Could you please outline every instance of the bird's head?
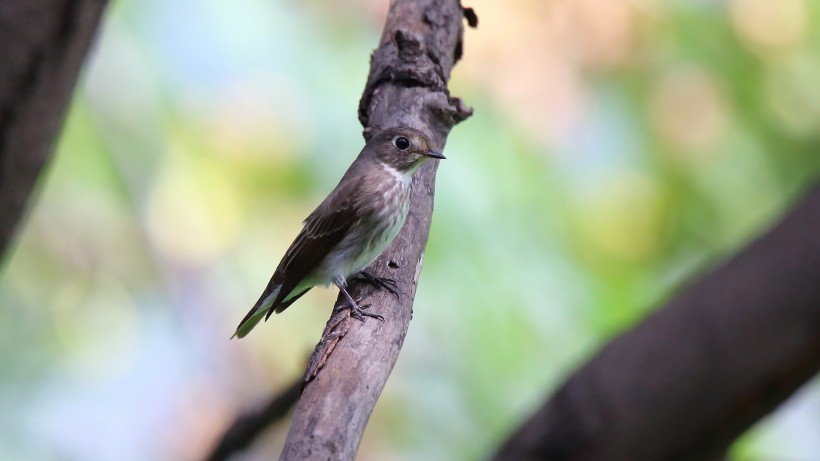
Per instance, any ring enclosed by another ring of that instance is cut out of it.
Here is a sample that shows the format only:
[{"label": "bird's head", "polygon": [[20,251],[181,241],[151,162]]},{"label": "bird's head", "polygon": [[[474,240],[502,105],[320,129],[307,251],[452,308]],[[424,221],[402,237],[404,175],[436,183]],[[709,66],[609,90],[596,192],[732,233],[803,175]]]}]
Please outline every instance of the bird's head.
[{"label": "bird's head", "polygon": [[364,148],[373,154],[376,159],[400,172],[414,172],[425,161],[429,159],[445,159],[446,157],[431,149],[431,142],[425,134],[418,130],[405,127],[387,129],[374,136]]}]

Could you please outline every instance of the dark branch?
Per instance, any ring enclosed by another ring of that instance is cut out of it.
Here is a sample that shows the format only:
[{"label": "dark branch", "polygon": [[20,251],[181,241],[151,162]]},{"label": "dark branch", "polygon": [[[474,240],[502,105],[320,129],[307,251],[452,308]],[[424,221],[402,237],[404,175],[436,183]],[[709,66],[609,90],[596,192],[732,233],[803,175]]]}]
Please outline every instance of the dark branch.
[{"label": "dark branch", "polygon": [[20,224],[35,184],[50,156],[81,66],[97,27],[106,2],[102,0],[3,0],[0,4],[0,97],[0,261],[1,263]]},{"label": "dark branch", "polygon": [[[362,284],[352,284],[351,294],[355,297],[367,297],[361,302],[372,305],[371,312],[384,316],[385,322],[351,320],[345,309],[331,316],[306,373],[304,393],[297,406],[280,460],[326,459],[349,460],[354,458],[365,426],[397,358],[411,319],[413,302],[431,221],[436,165],[431,161],[416,174],[410,214],[404,227],[392,245],[368,270],[372,275],[397,280],[398,299],[385,290],[375,290]],[[442,149],[452,127],[472,113],[460,100],[449,96],[446,86],[461,43],[463,12],[458,0],[394,0],[391,4],[379,48],[372,54],[370,74],[359,106],[359,118],[365,128],[365,139],[385,128],[403,126],[418,128],[429,135],[436,149]],[[346,302],[340,296],[337,306]]]},{"label": "dark branch", "polygon": [[628,332],[615,339],[572,376],[501,448],[494,459],[499,461],[534,460],[566,461],[595,460],[626,461],[719,459],[737,437],[791,395],[800,386],[820,370],[820,185],[816,185],[782,221],[723,265],[706,274],[679,293],[667,305]]},{"label": "dark branch", "polygon": [[284,418],[290,410],[298,401],[303,382],[297,381],[280,394],[274,396],[265,407],[255,412],[240,416],[236,420],[225,433],[210,455],[205,459],[209,461],[226,461],[230,456],[247,448],[265,429]]}]

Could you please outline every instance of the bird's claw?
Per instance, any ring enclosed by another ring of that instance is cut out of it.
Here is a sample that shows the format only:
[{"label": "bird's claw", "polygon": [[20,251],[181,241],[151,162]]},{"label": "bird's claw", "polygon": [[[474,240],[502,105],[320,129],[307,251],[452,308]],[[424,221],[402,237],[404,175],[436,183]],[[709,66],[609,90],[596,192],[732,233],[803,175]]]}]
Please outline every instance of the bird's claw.
[{"label": "bird's claw", "polygon": [[368,304],[359,305],[356,301],[352,304],[348,303],[340,306],[334,309],[334,313],[338,312],[345,309],[350,309],[350,317],[363,322],[365,321],[365,317],[368,317],[376,319],[384,323],[384,317],[380,315],[366,312],[364,311],[372,306]]},{"label": "bird's claw", "polygon": [[364,310],[371,305],[367,305],[362,307],[359,309],[351,308],[351,312],[350,315],[351,317],[363,322],[366,321],[364,317],[368,317],[373,318],[382,322],[385,320],[382,315],[365,312]]},{"label": "bird's claw", "polygon": [[365,271],[360,271],[353,279],[376,287],[384,289],[392,294],[398,299],[399,295],[397,288],[398,286],[396,280],[391,278],[375,276]]}]

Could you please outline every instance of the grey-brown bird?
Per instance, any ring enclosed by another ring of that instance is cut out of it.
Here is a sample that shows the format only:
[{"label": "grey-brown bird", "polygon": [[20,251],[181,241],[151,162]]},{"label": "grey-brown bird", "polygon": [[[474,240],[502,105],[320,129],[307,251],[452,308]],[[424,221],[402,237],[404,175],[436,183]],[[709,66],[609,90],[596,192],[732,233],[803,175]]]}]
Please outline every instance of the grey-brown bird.
[{"label": "grey-brown bird", "polygon": [[395,281],[372,276],[362,271],[374,261],[394,239],[404,224],[410,207],[412,176],[426,160],[446,158],[441,154],[432,150],[430,141],[424,133],[412,128],[389,128],[375,135],[365,146],[332,192],[303,222],[304,226],[281,260],[266,288],[255,305],[240,323],[234,336],[242,338],[247,335],[263,317],[268,318],[273,312],[280,313],[314,286],[335,284],[348,300],[352,317],[362,320],[366,317],[382,318],[364,311],[346,290],[348,278],[359,273],[364,280],[394,292]]}]

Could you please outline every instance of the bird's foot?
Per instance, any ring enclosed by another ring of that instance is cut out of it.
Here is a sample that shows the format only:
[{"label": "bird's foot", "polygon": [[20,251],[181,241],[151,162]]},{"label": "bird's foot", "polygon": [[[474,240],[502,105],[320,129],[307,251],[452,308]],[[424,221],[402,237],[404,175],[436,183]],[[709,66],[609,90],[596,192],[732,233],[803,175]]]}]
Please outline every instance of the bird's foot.
[{"label": "bird's foot", "polygon": [[373,318],[382,322],[385,320],[383,316],[378,314],[366,312],[364,311],[369,308],[371,304],[367,304],[360,306],[355,304],[350,307],[350,316],[358,320],[363,322],[365,321],[364,317],[368,317]]},{"label": "bird's foot", "polygon": [[372,313],[366,312],[364,311],[372,306],[370,304],[366,304],[360,305],[356,302],[351,299],[347,300],[353,302],[348,304],[337,306],[334,310],[334,314],[338,312],[346,309],[350,309],[350,315],[351,317],[363,322],[365,321],[365,317],[373,318],[378,320],[384,322],[384,317],[380,315]]},{"label": "bird's foot", "polygon": [[[344,295],[348,302],[348,306],[339,306],[339,310],[346,308],[350,308],[350,316],[360,321],[364,322],[364,317],[369,317],[374,318],[383,322],[385,318],[381,315],[364,312],[364,310],[370,307],[370,303],[363,306],[359,306],[358,302],[349,294],[344,284],[337,284],[342,294]],[[334,308],[334,313],[337,311]]]},{"label": "bird's foot", "polygon": [[399,294],[397,290],[397,283],[394,279],[385,277],[377,277],[365,271],[361,271],[351,279],[380,288],[385,289],[397,298],[399,298]]}]

